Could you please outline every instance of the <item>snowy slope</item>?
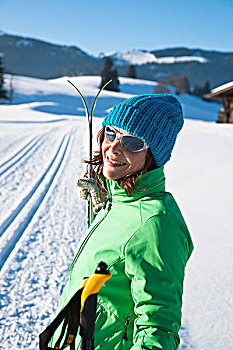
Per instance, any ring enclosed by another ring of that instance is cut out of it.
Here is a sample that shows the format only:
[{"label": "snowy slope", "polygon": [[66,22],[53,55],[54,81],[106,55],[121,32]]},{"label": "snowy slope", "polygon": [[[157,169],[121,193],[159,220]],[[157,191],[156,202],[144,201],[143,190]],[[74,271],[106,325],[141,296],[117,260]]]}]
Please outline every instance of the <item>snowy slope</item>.
[{"label": "snowy slope", "polygon": [[[47,81],[29,78],[17,77],[16,92],[15,96],[17,104],[12,106],[0,106],[0,250],[1,308],[0,349],[26,349],[33,350],[38,348],[38,335],[54,317],[60,293],[68,277],[68,271],[78,243],[86,228],[85,205],[76,195],[75,180],[83,170],[81,159],[86,155],[87,131],[83,107],[73,88],[66,82],[66,78]],[[206,103],[188,95],[181,95],[181,99],[186,117],[184,131],[180,134],[172,159],[166,166],[167,190],[172,192],[180,205],[191,231],[195,246],[195,250],[187,266],[184,290],[184,303],[180,350],[202,349],[207,350],[231,350],[233,346],[232,333],[232,257],[233,241],[232,234],[233,218],[232,214],[233,200],[232,174],[233,168],[233,125],[222,125],[214,123],[219,105]],[[94,122],[94,135],[101,126],[102,118],[112,105],[136,94],[153,92],[154,82],[121,78],[121,93],[104,91],[97,104]],[[69,79],[80,87],[87,98],[89,106],[97,92],[100,81],[100,77],[76,77]]]},{"label": "snowy slope", "polygon": [[[80,90],[84,92],[87,99],[87,103],[90,108],[100,84],[100,78],[96,76],[76,77],[71,78],[66,77],[50,80],[44,80],[26,77],[15,76],[13,84],[15,89],[14,96],[14,103],[22,105],[30,103],[30,110],[51,113],[55,117],[64,115],[75,116],[79,113],[85,113],[81,99],[77,97],[74,88],[66,80],[70,80],[76,85],[78,85]],[[122,77],[120,79],[120,92],[115,92],[103,91],[98,100],[98,105],[96,109],[95,116],[102,117],[115,104],[122,102],[125,98],[129,98],[135,94],[152,93],[156,82],[139,79],[133,79]],[[216,121],[220,105],[216,103],[211,103],[203,101],[197,97],[185,94],[179,97],[183,105],[185,118],[198,119],[209,121]],[[13,106],[7,109],[4,113],[11,114],[11,108],[16,108]],[[10,76],[7,76],[6,85],[9,85]],[[169,87],[172,92],[174,87]],[[4,116],[0,114],[0,118],[4,118]],[[30,113],[32,119],[34,114]]]}]

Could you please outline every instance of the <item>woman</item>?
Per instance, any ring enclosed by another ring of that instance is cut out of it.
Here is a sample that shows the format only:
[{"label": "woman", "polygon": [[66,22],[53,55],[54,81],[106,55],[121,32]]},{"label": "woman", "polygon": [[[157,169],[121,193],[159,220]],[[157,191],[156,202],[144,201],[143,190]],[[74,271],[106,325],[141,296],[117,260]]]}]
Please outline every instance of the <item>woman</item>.
[{"label": "woman", "polygon": [[[133,97],[114,107],[103,121],[103,129],[98,133],[99,149],[91,163],[95,166],[98,185],[102,192],[107,191],[108,199],[98,214],[81,243],[70,269],[70,278],[60,299],[59,310],[63,309],[78,289],[84,276],[88,276],[93,272],[100,261],[104,261],[113,275],[101,289],[98,295],[97,317],[95,325],[95,349],[109,350],[114,349],[158,349],[173,350],[178,348],[181,317],[182,295],[185,265],[192,252],[193,246],[188,230],[180,211],[171,194],[165,191],[164,164],[169,160],[178,133],[183,125],[183,115],[181,105],[175,97],[169,94],[152,94]],[[75,349],[79,349],[80,338],[76,336]],[[59,336],[59,330],[54,336],[53,345]]]}]

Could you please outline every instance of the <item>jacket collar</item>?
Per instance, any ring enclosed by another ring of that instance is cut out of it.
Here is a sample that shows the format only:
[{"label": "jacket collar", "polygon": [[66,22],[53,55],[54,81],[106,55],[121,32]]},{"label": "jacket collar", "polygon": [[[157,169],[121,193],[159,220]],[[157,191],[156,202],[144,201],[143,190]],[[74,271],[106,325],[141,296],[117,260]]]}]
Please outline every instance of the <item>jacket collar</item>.
[{"label": "jacket collar", "polygon": [[112,180],[106,179],[106,183],[108,191],[110,197],[114,201],[119,201],[130,202],[138,199],[145,196],[149,196],[157,192],[161,192],[165,191],[165,185],[164,166],[159,168],[155,169],[142,175],[141,180],[139,178],[136,182],[136,186],[137,190],[132,196],[128,197],[126,194],[123,186],[119,186],[117,180]]}]

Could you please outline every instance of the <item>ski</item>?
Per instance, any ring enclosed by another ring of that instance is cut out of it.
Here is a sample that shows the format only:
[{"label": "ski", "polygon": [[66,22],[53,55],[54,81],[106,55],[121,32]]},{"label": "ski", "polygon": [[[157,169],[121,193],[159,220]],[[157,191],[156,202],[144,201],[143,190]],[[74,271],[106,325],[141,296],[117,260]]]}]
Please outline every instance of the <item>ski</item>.
[{"label": "ski", "polygon": [[[97,100],[102,90],[110,83],[111,83],[112,79],[105,84],[100,88],[96,96],[92,105],[91,111],[91,115],[89,112],[87,104],[85,99],[83,95],[79,89],[69,80],[68,79],[68,83],[72,85],[81,97],[83,104],[85,108],[85,111],[88,124],[89,136],[89,151],[88,149],[89,160],[93,159],[92,158],[92,122],[95,108]],[[92,203],[90,193],[88,197],[87,210],[87,223],[88,227],[90,226],[92,222],[94,217],[93,216]],[[92,166],[90,163],[88,166],[88,175],[90,179],[92,176]]]}]

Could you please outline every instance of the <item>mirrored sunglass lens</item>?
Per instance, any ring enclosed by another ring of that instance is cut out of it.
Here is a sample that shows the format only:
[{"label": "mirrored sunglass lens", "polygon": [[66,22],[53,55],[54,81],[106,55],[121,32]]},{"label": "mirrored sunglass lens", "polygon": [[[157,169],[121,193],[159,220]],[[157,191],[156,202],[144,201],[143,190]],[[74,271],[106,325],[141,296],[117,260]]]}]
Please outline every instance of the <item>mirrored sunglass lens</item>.
[{"label": "mirrored sunglass lens", "polygon": [[122,144],[124,148],[130,151],[138,151],[142,149],[144,145],[144,141],[139,138],[135,137],[131,137],[131,136],[124,135],[122,138]]},{"label": "mirrored sunglass lens", "polygon": [[109,142],[111,143],[114,142],[115,138],[116,138],[116,134],[114,130],[112,128],[108,127],[106,127],[105,130],[105,139]]}]

